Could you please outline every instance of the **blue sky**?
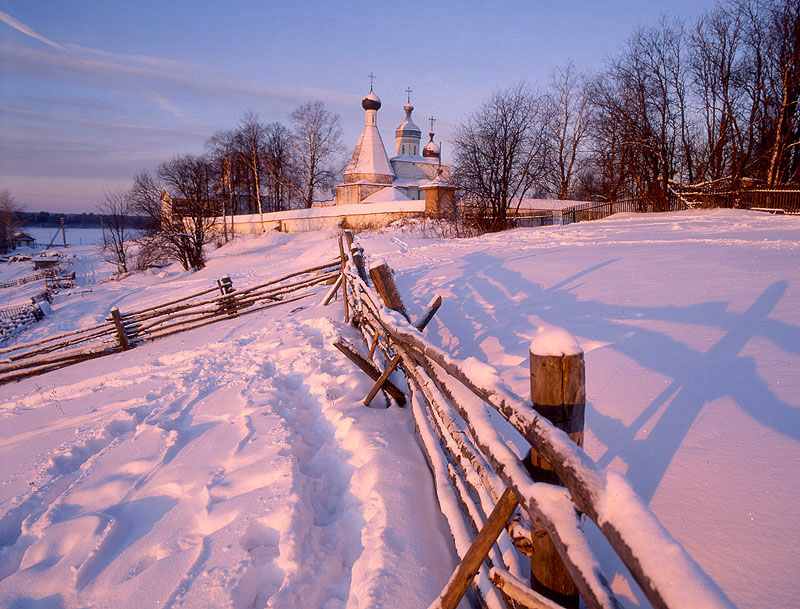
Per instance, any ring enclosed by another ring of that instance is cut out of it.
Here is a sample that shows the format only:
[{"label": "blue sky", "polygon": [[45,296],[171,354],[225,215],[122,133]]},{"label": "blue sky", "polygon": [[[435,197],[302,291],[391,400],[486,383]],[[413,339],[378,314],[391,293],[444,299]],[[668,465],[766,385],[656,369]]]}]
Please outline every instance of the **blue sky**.
[{"label": "blue sky", "polygon": [[496,88],[524,79],[534,86],[547,86],[552,68],[572,59],[580,70],[596,70],[637,26],[655,24],[662,13],[691,20],[714,4],[713,0],[613,1],[438,1],[372,2],[296,1],[232,2],[174,0],[123,2],[108,0],[0,1],[0,189],[6,188],[30,211],[91,211],[105,192],[129,187],[133,176],[177,154],[202,152],[204,141],[217,130],[234,127],[244,111],[255,111],[265,122],[288,121],[289,112],[304,102],[319,99],[341,117],[348,154],[355,144],[364,120],[359,100],[369,90],[368,72],[376,73],[375,90],[384,102],[377,118],[389,153],[394,153],[393,128],[402,121],[406,87],[411,86],[416,122],[427,132],[427,116],[436,115],[437,140],[443,140],[447,163],[451,129]]}]

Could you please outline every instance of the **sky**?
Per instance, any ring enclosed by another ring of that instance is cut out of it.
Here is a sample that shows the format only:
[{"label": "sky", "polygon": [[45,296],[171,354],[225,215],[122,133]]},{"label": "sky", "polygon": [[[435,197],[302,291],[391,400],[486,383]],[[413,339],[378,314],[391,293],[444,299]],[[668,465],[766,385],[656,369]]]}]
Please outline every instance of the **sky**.
[{"label": "sky", "polygon": [[430,115],[436,116],[436,140],[443,142],[443,161],[447,164],[453,128],[496,89],[524,80],[534,87],[546,88],[554,68],[572,60],[580,71],[597,71],[636,28],[655,24],[662,14],[690,21],[713,5],[716,0],[664,0],[658,3],[633,0],[544,2],[536,0],[362,2],[305,1],[227,2],[196,0],[113,2],[106,0],[0,0],[0,190],[5,189],[28,211],[92,212],[106,193],[129,188],[134,175],[179,154],[201,154],[206,140],[216,131],[235,127],[244,113],[252,110],[265,122],[289,122],[289,114],[303,103],[318,99],[341,118],[347,157],[356,143],[365,118],[359,102],[371,85],[367,74],[375,74],[374,89],[384,102],[377,119],[389,155],[394,153],[394,127],[404,119],[405,90],[410,86],[415,122],[427,133]]}]

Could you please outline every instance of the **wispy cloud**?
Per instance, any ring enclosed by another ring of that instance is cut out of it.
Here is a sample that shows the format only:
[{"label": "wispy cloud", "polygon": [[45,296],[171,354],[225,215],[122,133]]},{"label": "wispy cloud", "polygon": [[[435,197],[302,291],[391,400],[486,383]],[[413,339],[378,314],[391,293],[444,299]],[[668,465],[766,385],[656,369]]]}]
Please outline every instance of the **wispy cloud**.
[{"label": "wispy cloud", "polygon": [[208,99],[239,99],[247,104],[273,102],[289,106],[316,99],[342,107],[351,107],[360,97],[329,90],[310,88],[281,89],[243,80],[201,65],[137,55],[123,55],[72,45],[64,45],[62,53],[51,53],[17,45],[0,43],[0,54],[4,59],[3,70],[25,76],[31,76],[65,82],[91,84],[106,89],[111,82],[128,90],[133,89],[140,95],[155,90],[164,91],[165,87],[178,94],[185,95],[190,92]]},{"label": "wispy cloud", "polygon": [[63,46],[39,34],[24,24],[15,19],[3,11],[0,11],[0,20],[9,26],[18,31],[58,50],[64,50]]},{"label": "wispy cloud", "polygon": [[182,121],[191,124],[196,124],[196,122],[188,119],[185,113],[174,105],[171,101],[154,92],[146,92],[142,94],[142,96],[156,105],[163,110],[171,114]]},{"label": "wispy cloud", "polygon": [[172,59],[136,54],[122,54],[100,49],[82,46],[77,44],[65,43],[64,48],[76,55],[97,57],[106,61],[110,60],[122,64],[138,64],[164,70],[193,70],[199,67],[195,64]]}]

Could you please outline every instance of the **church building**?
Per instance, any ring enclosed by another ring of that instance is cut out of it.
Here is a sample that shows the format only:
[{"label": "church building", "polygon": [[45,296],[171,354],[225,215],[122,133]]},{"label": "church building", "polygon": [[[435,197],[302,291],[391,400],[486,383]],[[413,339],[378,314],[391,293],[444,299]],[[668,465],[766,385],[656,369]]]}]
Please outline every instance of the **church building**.
[{"label": "church building", "polygon": [[395,130],[396,153],[394,157],[388,158],[377,124],[377,113],[381,106],[381,101],[371,87],[369,92],[362,100],[362,107],[365,112],[365,125],[345,171],[343,183],[336,186],[336,205],[385,203],[424,199],[426,203],[426,216],[440,217],[453,215],[455,187],[450,184],[450,167],[441,163],[440,150],[434,141],[433,122],[431,118],[430,141],[423,146],[421,140],[422,132],[412,118],[413,107],[410,101],[410,89],[408,100],[404,107],[405,117]]}]

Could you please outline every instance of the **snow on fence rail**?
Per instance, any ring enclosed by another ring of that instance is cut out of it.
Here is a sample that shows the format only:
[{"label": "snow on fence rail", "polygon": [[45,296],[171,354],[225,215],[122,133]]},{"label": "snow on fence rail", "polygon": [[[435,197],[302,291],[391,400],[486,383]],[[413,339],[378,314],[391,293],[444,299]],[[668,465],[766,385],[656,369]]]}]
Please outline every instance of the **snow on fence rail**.
[{"label": "snow on fence rail", "polygon": [[[59,334],[37,341],[20,344],[0,349],[0,384],[43,373],[76,363],[132,348],[141,343],[154,340],[240,315],[299,300],[317,292],[316,287],[327,282],[335,281],[338,271],[331,269],[338,264],[333,262],[291,273],[267,282],[236,291],[229,277],[221,278],[214,287],[155,306],[122,313],[114,307],[105,322],[78,330]],[[208,296],[215,292],[220,292],[215,297]]]},{"label": "snow on fence rail", "polygon": [[[342,274],[326,298],[327,303],[340,285],[344,292],[345,319],[359,327],[369,347],[369,359],[338,338],[337,347],[378,382],[364,401],[368,403],[396,364],[401,364],[410,388],[413,418],[434,477],[441,508],[449,523],[461,563],[440,596],[432,601],[428,609],[454,609],[469,585],[485,607],[503,609],[510,598],[517,607],[551,608],[577,605],[576,590],[590,609],[609,609],[621,607],[582,531],[581,513],[593,520],[656,609],[676,609],[680,607],[731,608],[731,602],[659,523],[622,475],[600,469],[581,449],[584,401],[583,354],[575,342],[555,337],[531,346],[532,401],[519,397],[503,385],[495,369],[473,358],[456,359],[427,340],[421,332],[442,301],[436,297],[418,321],[412,325],[386,264],[372,266],[367,273],[361,249],[347,233],[341,246]],[[521,460],[489,417],[487,406],[501,414],[530,444],[531,453]],[[520,552],[532,555],[530,574],[522,573]],[[381,372],[373,359],[376,347],[384,353],[385,370]]]}]

